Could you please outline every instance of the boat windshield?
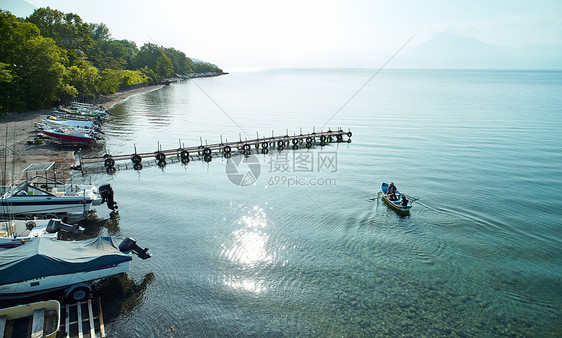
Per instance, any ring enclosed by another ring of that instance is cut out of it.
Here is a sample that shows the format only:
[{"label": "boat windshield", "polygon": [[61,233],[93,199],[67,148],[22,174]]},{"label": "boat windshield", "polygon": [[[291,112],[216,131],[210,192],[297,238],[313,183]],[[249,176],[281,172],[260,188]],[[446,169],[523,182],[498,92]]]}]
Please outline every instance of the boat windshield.
[{"label": "boat windshield", "polygon": [[5,198],[16,196],[54,196],[54,195],[36,186],[32,185],[27,181],[24,182],[14,187],[2,197]]}]

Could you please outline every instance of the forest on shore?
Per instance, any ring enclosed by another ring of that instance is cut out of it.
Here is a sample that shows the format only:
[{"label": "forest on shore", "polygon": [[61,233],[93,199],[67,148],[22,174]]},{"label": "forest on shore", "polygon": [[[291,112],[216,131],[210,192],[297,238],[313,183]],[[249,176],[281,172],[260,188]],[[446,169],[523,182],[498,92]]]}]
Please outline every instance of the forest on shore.
[{"label": "forest on shore", "polygon": [[0,10],[0,113],[46,108],[57,104],[74,100],[91,101],[102,95],[107,95],[135,85],[156,84],[168,77],[177,76],[187,76],[194,73],[206,73],[223,74],[222,70],[213,64],[191,60],[184,52],[150,43],[146,43],[139,48],[134,41],[112,39],[108,27],[102,23],[86,23],[76,14],[63,12],[47,7],[36,9],[28,18],[20,18],[13,15],[8,11]]}]

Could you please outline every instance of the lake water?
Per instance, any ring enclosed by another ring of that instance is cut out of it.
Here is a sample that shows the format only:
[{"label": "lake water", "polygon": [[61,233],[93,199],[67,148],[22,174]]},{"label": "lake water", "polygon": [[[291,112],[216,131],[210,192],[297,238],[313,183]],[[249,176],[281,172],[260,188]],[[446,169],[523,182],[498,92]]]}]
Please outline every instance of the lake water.
[{"label": "lake water", "polygon": [[[256,154],[260,170],[256,183],[245,187],[231,183],[226,173],[227,160],[222,158],[134,170],[118,170],[114,175],[98,174],[75,179],[112,184],[121,213],[104,231],[122,237],[130,236],[153,252],[151,260],[133,259],[125,294],[113,292],[112,285],[100,290],[105,311],[106,329],[109,337],[262,336],[348,336],[397,335],[562,336],[562,231],[562,72],[526,71],[383,70],[371,79],[376,70],[266,70],[179,82],[150,93],[134,96],[112,108],[113,118],[105,125],[107,150],[113,154],[156,151],[159,144],[164,149],[224,141],[305,132],[342,128],[353,132],[352,143],[336,143],[323,147]],[[409,215],[398,215],[375,197],[382,181],[394,181],[400,190],[417,198]],[[108,212],[104,205],[98,208],[98,216],[107,220]]]}]

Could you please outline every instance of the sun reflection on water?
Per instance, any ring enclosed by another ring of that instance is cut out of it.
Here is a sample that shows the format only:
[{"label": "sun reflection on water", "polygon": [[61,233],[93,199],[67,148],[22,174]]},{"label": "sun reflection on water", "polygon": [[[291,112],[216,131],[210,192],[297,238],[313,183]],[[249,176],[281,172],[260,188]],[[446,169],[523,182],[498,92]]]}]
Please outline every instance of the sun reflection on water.
[{"label": "sun reflection on water", "polygon": [[269,237],[265,230],[267,227],[267,219],[264,209],[255,205],[248,214],[239,218],[235,223],[243,226],[232,233],[233,239],[222,244],[223,250],[223,255],[227,257],[230,261],[241,264],[248,268],[254,267],[258,264],[267,264],[272,262],[273,258],[268,252],[266,247]]},{"label": "sun reflection on water", "polygon": [[[274,255],[268,251],[268,244],[269,236],[267,232],[268,223],[265,210],[255,205],[246,215],[242,216],[233,223],[240,225],[229,237],[229,239],[222,244],[222,251],[221,256],[226,257],[233,265],[245,270],[255,270],[267,265],[273,263],[274,259]],[[259,293],[263,291],[263,286],[259,281],[249,278],[233,275],[225,277],[225,284],[232,288],[244,290]]]},{"label": "sun reflection on water", "polygon": [[224,283],[229,287],[233,289],[247,291],[255,293],[260,293],[264,291],[264,287],[263,287],[262,283],[259,282],[254,280],[248,279],[241,280],[227,279]]}]

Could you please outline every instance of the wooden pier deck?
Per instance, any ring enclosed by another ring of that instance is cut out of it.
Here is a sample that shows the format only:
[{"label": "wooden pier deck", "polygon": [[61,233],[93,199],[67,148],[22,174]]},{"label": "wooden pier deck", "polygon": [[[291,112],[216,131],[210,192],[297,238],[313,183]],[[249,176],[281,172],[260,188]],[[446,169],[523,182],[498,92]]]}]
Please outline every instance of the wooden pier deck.
[{"label": "wooden pier deck", "polygon": [[227,158],[235,154],[249,154],[254,150],[266,153],[271,149],[283,150],[287,148],[298,149],[302,147],[309,148],[313,146],[336,142],[351,142],[352,132],[339,129],[334,131],[330,130],[303,134],[265,137],[248,140],[242,140],[231,142],[223,142],[203,145],[187,147],[182,146],[180,141],[180,147],[166,150],[159,149],[153,152],[149,152],[117,155],[108,154],[98,157],[80,157],[80,165],[76,168],[85,172],[101,172],[103,169],[92,167],[97,163],[103,163],[106,171],[110,173],[116,170],[131,169],[139,170],[146,166],[158,165],[163,166],[169,163],[175,163],[179,162],[186,163],[192,160],[201,160],[210,161],[213,157],[222,156]]},{"label": "wooden pier deck", "polygon": [[87,337],[92,338],[96,337],[101,338],[105,338],[105,331],[102,312],[101,299],[97,298],[70,304],[67,303],[64,307],[64,315],[61,319],[61,331],[64,326],[64,333],[63,337],[68,338],[75,338],[73,337],[83,338]]}]

